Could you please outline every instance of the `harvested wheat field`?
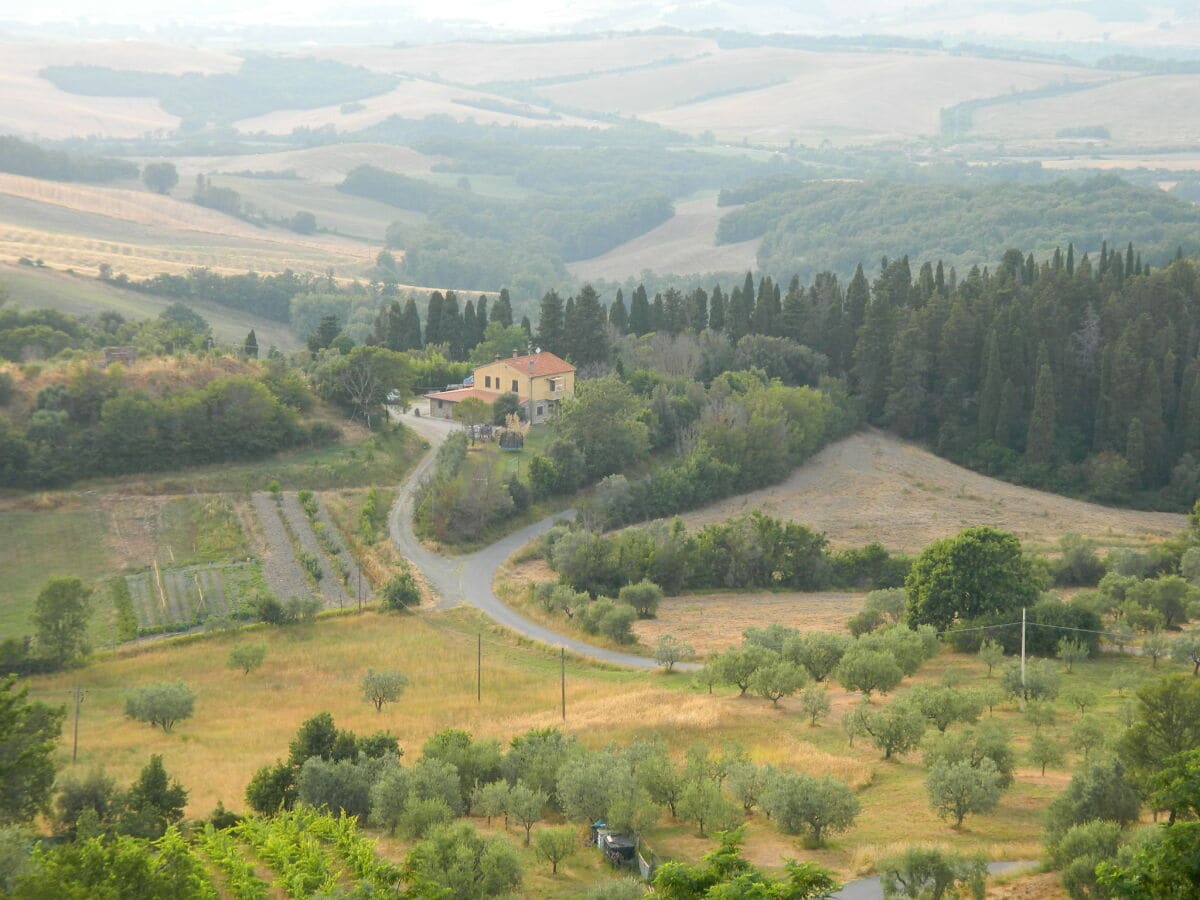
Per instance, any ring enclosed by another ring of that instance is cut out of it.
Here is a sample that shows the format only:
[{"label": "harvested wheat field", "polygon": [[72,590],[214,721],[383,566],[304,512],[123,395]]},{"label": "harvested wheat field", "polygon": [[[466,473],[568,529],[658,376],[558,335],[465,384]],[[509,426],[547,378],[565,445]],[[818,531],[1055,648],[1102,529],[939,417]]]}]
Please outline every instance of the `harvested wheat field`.
[{"label": "harvested wheat field", "polygon": [[176,74],[187,72],[219,73],[236,71],[243,61],[234,54],[135,41],[31,44],[21,43],[0,43],[0,132],[54,140],[95,135],[134,138],[149,132],[175,129],[181,120],[163,111],[155,99],[138,97],[93,97],[64,92],[38,74],[45,66],[83,64]]},{"label": "harvested wheat field", "polygon": [[[444,157],[426,155],[407,147],[370,143],[348,143],[266,153],[223,156],[176,157],[172,161],[179,171],[181,184],[188,184],[199,174],[231,174],[243,172],[268,173],[294,172],[300,179],[321,184],[336,184],[341,182],[349,171],[361,165],[370,165],[411,176],[427,175],[435,164],[446,161]],[[140,165],[157,160],[147,157],[132,160]]]},{"label": "harvested wheat field", "polygon": [[693,528],[756,509],[802,523],[827,534],[834,546],[858,546],[875,540],[894,551],[916,552],[931,542],[973,525],[989,525],[1012,531],[1032,550],[1052,549],[1065,532],[1078,532],[1108,549],[1153,544],[1174,535],[1186,526],[1186,516],[1106,507],[1006,483],[957,466],[920,447],[874,430],[851,436],[828,447],[781,484],[726,500],[684,516],[685,522]]},{"label": "harvested wheat field", "polygon": [[675,204],[675,215],[665,223],[621,245],[602,255],[567,265],[571,275],[583,280],[622,280],[649,270],[657,273],[686,275],[725,271],[742,271],[756,268],[756,256],[762,238],[721,245],[716,244],[716,229],[721,218],[737,207],[718,207],[715,196]]},{"label": "harvested wheat field", "polygon": [[661,635],[670,634],[692,646],[701,658],[742,642],[742,632],[747,628],[778,624],[808,631],[845,632],[847,620],[861,609],[863,594],[842,592],[784,593],[749,592],[745,593],[720,593],[666,597],[660,605],[655,619],[638,620],[632,628],[639,642],[653,648]]},{"label": "harvested wheat field", "polygon": [[966,57],[935,53],[823,53],[773,48],[725,50],[670,66],[609,74],[537,89],[541,96],[570,107],[637,115],[666,127],[697,134],[712,129],[721,140],[786,144],[791,137],[816,144],[826,139],[837,142],[939,134],[941,110],[959,103],[1066,81],[1090,82],[1111,76],[1084,67]]},{"label": "harvested wheat field", "polygon": [[521,106],[506,98],[431,81],[406,79],[389,92],[357,101],[360,109],[343,113],[341,104],[305,110],[280,110],[238,121],[235,125],[241,132],[285,135],[300,127],[319,128],[331,125],[341,132],[352,132],[375,125],[392,116],[420,119],[432,115],[443,115],[462,121],[471,120],[483,124],[539,126],[559,125],[601,127],[595,122],[570,116],[550,117],[544,108],[535,108],[540,115],[536,118],[485,108],[477,104],[501,104],[501,108]]},{"label": "harvested wheat field", "polygon": [[1200,140],[1200,105],[1195,101],[1200,87],[1200,75],[1171,75],[1127,78],[1103,84],[1088,90],[1044,98],[998,104],[977,111],[974,116],[972,138],[1007,140],[1030,139],[1053,140],[1062,128],[1103,126],[1108,129],[1112,144],[1140,147],[1149,146],[1192,150]]},{"label": "harvested wheat field", "polygon": [[532,79],[555,78],[651,64],[671,58],[685,59],[717,51],[716,40],[684,35],[646,34],[605,36],[601,38],[534,40],[498,44],[491,42],[454,42],[432,45],[388,48],[382,47],[349,47],[315,48],[314,55],[385,72],[437,76],[452,82],[475,85],[496,81],[524,81]]},{"label": "harvested wheat field", "polygon": [[325,235],[302,236],[280,228],[263,228],[188,202],[143,191],[60,183],[0,173],[0,259],[16,259],[23,256],[93,274],[106,261],[115,272],[141,277],[165,271],[179,273],[200,265],[225,273],[248,271],[275,272],[290,268],[301,271],[324,271],[331,267],[337,275],[353,276],[372,263],[376,249],[359,241]]}]

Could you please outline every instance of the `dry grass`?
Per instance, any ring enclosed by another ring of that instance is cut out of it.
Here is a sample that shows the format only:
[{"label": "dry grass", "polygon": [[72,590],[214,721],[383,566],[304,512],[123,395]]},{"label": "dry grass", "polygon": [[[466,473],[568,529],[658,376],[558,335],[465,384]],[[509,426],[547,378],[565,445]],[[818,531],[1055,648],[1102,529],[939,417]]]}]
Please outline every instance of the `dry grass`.
[{"label": "dry grass", "polygon": [[[415,176],[429,174],[435,164],[445,160],[441,157],[424,155],[408,147],[367,143],[350,143],[258,154],[223,156],[178,157],[172,160],[180,174],[181,184],[191,184],[196,174],[227,173],[246,171],[257,172],[280,172],[293,171],[304,180],[321,184],[333,185],[341,182],[349,171],[361,165],[372,165],[392,171]],[[141,165],[154,159],[150,158],[134,158]]]},{"label": "dry grass", "polygon": [[[1059,65],[976,58],[938,53],[818,53],[770,48],[721,51],[666,68],[605,75],[541,89],[543,96],[568,105],[607,112],[633,113],[665,126],[696,134],[711,129],[723,140],[784,145],[792,138],[816,145],[826,139],[840,144],[939,134],[941,110],[964,101],[1025,90],[1065,80],[1092,81],[1109,76],[1094,70]],[[734,86],[745,90],[705,100],[697,98]]]},{"label": "dry grass", "polygon": [[703,657],[739,643],[746,628],[777,624],[812,631],[845,632],[846,621],[861,608],[863,595],[854,593],[823,592],[815,593],[762,593],[721,593],[667,597],[661,604],[656,618],[636,622],[633,629],[641,644],[653,648],[661,635],[670,634],[690,645]]},{"label": "dry grass", "polygon": [[302,271],[325,271],[328,267],[341,276],[355,275],[373,262],[375,248],[357,241],[324,235],[303,237],[279,228],[259,228],[242,221],[178,199],[142,191],[60,183],[0,173],[0,197],[11,202],[0,219],[0,259],[15,260],[22,256],[43,260],[53,266],[92,273],[105,261],[118,273],[141,276],[164,272],[185,272],[192,267],[205,266],[219,272],[278,271],[290,268]]},{"label": "dry grass", "polygon": [[[78,274],[74,275],[50,269],[0,263],[0,281],[9,292],[11,305],[29,308],[50,308],[73,315],[93,315],[110,309],[129,319],[155,318],[174,300],[169,298],[122,288],[113,283]],[[249,330],[254,328],[261,348],[274,346],[284,351],[298,349],[303,344],[285,323],[252,315],[227,306],[200,300],[190,300],[189,305],[212,325],[215,339],[220,343],[240,346]]]},{"label": "dry grass", "polygon": [[623,244],[602,255],[568,265],[570,273],[583,281],[605,279],[619,281],[648,270],[660,273],[699,274],[717,271],[740,271],[754,269],[761,238],[729,244],[716,244],[716,229],[721,218],[734,207],[718,207],[714,196],[675,204],[675,214],[670,220],[646,233]]},{"label": "dry grass", "polygon": [[435,45],[389,48],[336,47],[332,48],[314,48],[315,55],[383,71],[441,77],[462,84],[479,84],[495,81],[518,81],[566,76],[646,64],[669,57],[688,58],[716,51],[716,43],[712,39],[679,35],[622,35],[604,38],[514,42],[501,45],[491,42],[455,42]]},{"label": "dry grass", "polygon": [[919,447],[878,432],[861,432],[827,447],[782,484],[726,500],[683,517],[692,528],[756,509],[800,522],[826,533],[834,546],[858,546],[875,540],[895,551],[916,552],[934,540],[974,525],[991,525],[1012,531],[1031,549],[1052,549],[1065,531],[1078,532],[1106,548],[1150,545],[1177,534],[1186,526],[1186,516],[1105,507],[1002,482],[952,464]]},{"label": "dry grass", "polygon": [[[220,377],[258,373],[262,368],[261,363],[230,356],[185,356],[181,357],[143,357],[132,364],[121,367],[120,384],[155,398],[203,386]],[[68,383],[84,371],[99,364],[91,362],[69,362],[24,368],[7,364],[0,367],[0,371],[7,371],[14,380],[14,400],[5,408],[10,418],[21,419],[33,410],[37,395],[47,387]]]},{"label": "dry grass", "polygon": [[1052,140],[1062,128],[1104,126],[1109,130],[1113,144],[1193,149],[1200,140],[1200,106],[1194,101],[1200,89],[1200,75],[1132,77],[1081,92],[1033,100],[1012,102],[980,109],[974,116],[973,139],[1022,140]]},{"label": "dry grass", "polygon": [[180,74],[191,71],[215,73],[237,71],[242,59],[228,53],[133,41],[75,43],[0,43],[0,132],[54,139],[95,135],[136,138],[148,132],[175,129],[180,119],[164,112],[155,100],[146,98],[90,97],[63,92],[37,74],[48,65],[88,64]]},{"label": "dry grass", "polygon": [[1179,155],[1145,156],[1091,156],[1083,155],[1060,159],[1047,159],[1040,161],[1044,169],[1061,170],[1093,169],[1110,170],[1138,169],[1143,168],[1168,170],[1184,173],[1200,171],[1200,156],[1184,154]]},{"label": "dry grass", "polygon": [[281,110],[238,121],[235,127],[245,132],[285,135],[300,127],[320,128],[331,124],[341,132],[356,131],[376,124],[394,115],[420,119],[432,115],[445,115],[460,121],[471,119],[482,124],[537,126],[573,125],[598,126],[594,121],[567,116],[551,119],[537,119],[466,105],[456,101],[463,100],[474,101],[499,100],[510,105],[512,101],[481,92],[430,81],[407,79],[387,93],[358,101],[362,109],[344,114],[339,104],[307,110]]}]

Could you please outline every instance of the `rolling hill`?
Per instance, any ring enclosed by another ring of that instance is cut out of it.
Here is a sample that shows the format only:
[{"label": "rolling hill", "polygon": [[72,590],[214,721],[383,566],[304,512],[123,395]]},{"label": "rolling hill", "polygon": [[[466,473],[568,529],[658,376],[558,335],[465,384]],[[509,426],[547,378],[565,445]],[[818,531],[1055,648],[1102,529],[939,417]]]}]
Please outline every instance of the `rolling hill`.
[{"label": "rolling hill", "polygon": [[1185,529],[1187,516],[1106,507],[1005,483],[957,466],[920,447],[876,431],[867,430],[830,445],[781,484],[723,501],[682,517],[689,527],[697,527],[756,509],[824,531],[834,546],[859,546],[874,540],[895,551],[916,552],[932,541],[976,525],[990,525],[1014,532],[1029,549],[1050,550],[1064,533],[1077,532],[1110,549],[1156,543]]}]

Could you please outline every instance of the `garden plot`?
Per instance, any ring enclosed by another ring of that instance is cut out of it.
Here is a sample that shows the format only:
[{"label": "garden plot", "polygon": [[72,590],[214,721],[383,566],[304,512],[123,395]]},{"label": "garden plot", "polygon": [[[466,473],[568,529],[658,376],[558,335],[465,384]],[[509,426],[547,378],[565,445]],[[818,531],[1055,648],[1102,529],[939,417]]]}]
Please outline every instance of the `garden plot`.
[{"label": "garden plot", "polygon": [[352,601],[346,590],[342,578],[345,565],[342,558],[348,555],[343,553],[332,554],[327,552],[318,539],[296,493],[288,492],[282,495],[281,511],[285,522],[295,539],[298,551],[320,561],[322,575],[318,583],[319,593],[324,604],[329,607],[350,605]]},{"label": "garden plot", "polygon": [[261,568],[253,562],[221,565],[202,565],[168,569],[152,568],[126,577],[139,627],[144,630],[169,629],[173,626],[197,624],[209,619],[236,616],[240,611],[247,596],[262,580]]},{"label": "garden plot", "polygon": [[267,545],[263,558],[264,575],[271,591],[282,600],[310,593],[311,588],[302,568],[296,559],[289,534],[281,516],[279,508],[270,494],[260,491],[252,496],[252,503]]}]

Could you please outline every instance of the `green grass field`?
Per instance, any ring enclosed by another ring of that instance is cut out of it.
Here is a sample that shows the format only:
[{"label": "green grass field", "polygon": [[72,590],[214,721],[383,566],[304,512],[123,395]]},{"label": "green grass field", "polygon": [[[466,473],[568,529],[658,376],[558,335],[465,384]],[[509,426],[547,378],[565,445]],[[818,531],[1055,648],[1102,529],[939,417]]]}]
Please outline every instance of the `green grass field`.
[{"label": "green grass field", "polygon": [[[16,637],[33,633],[30,621],[39,589],[47,578],[54,576],[74,576],[93,586],[110,573],[113,565],[112,554],[105,542],[109,519],[99,505],[90,504],[49,510],[0,509],[0,533],[5,536],[0,542],[0,636]],[[92,618],[91,634],[94,641],[103,642],[110,637],[111,619],[106,588],[100,586],[92,602],[99,613]]]},{"label": "green grass field", "polygon": [[378,485],[389,486],[399,483],[424,451],[424,442],[409,430],[365,437],[353,434],[337,444],[324,448],[288,451],[265,459],[240,463],[217,464],[167,472],[91,481],[86,484],[90,488],[145,494],[228,493],[241,494],[264,490],[273,479],[285,490],[330,490]]},{"label": "green grass field", "polygon": [[[110,310],[134,320],[155,317],[174,300],[127,290],[91,277],[26,266],[0,264],[0,286],[6,290],[12,305],[27,308],[49,308],[74,315],[88,315]],[[218,304],[190,301],[190,306],[209,322],[218,341],[241,346],[249,329],[253,328],[263,353],[272,345],[284,351],[299,349],[303,344],[286,324],[243,313]]]}]

